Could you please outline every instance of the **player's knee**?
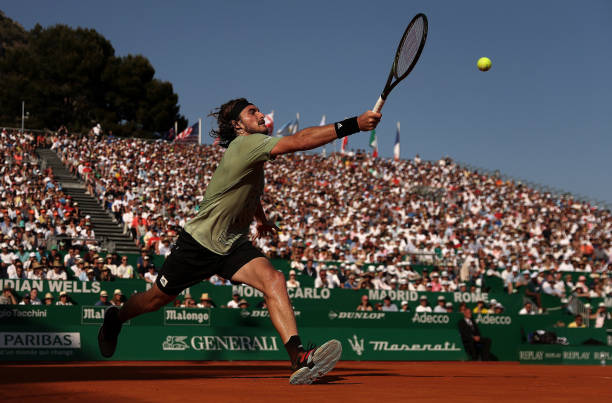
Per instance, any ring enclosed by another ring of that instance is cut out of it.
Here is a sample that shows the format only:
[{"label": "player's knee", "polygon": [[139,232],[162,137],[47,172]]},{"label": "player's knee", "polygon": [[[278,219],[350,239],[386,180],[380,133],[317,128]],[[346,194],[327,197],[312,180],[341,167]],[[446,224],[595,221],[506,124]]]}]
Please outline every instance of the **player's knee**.
[{"label": "player's knee", "polygon": [[156,311],[167,304],[173,300],[173,297],[158,294],[153,296],[149,300],[147,306],[147,311],[152,312],[152,311]]},{"label": "player's knee", "polygon": [[267,291],[270,292],[276,292],[284,290],[286,286],[286,281],[284,275],[280,271],[273,270],[269,275],[267,281],[265,282]]}]

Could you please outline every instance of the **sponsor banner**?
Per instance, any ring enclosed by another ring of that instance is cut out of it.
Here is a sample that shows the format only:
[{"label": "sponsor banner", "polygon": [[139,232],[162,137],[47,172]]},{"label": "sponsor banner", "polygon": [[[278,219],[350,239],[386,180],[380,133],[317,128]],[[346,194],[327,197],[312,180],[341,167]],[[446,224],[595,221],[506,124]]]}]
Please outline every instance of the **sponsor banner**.
[{"label": "sponsor banner", "polygon": [[70,294],[97,294],[103,289],[100,282],[96,281],[90,282],[84,282],[76,280],[72,281],[54,280],[33,280],[11,279],[0,280],[0,287],[10,286],[17,294],[22,294],[36,288],[43,295],[48,292],[55,294],[58,294],[65,291]]},{"label": "sponsor banner", "polygon": [[0,307],[0,320],[7,321],[15,321],[19,322],[20,319],[41,319],[45,320],[48,316],[48,309],[41,306],[34,306],[31,308],[24,309],[20,307],[13,308],[7,305]]},{"label": "sponsor banner", "polygon": [[495,325],[508,326],[512,325],[512,317],[508,315],[484,314],[476,314],[474,319],[477,324],[482,325]]},{"label": "sponsor banner", "polygon": [[430,329],[414,329],[409,332],[388,330],[384,332],[374,331],[365,332],[360,328],[355,331],[346,333],[342,340],[343,346],[343,358],[351,360],[445,360],[462,360],[466,358],[461,340],[457,331],[445,329],[436,330]]},{"label": "sponsor banner", "polygon": [[558,364],[581,365],[612,365],[612,347],[608,346],[572,346],[550,345],[521,345],[518,351],[518,355],[520,363],[525,364]]},{"label": "sponsor banner", "polygon": [[249,352],[256,351],[272,351],[276,352],[280,351],[279,345],[283,346],[278,336],[264,336],[230,335],[222,336],[212,335],[196,335],[192,336],[167,336],[162,343],[162,351],[185,351],[191,349],[194,351],[204,351],[227,352],[245,351]]},{"label": "sponsor banner", "polygon": [[103,306],[81,306],[81,324],[102,324],[104,319],[104,315],[107,307]]},{"label": "sponsor banner", "polygon": [[186,325],[211,326],[211,309],[209,308],[194,309],[188,308],[165,308],[163,314],[165,326],[172,325]]},{"label": "sponsor banner", "polygon": [[81,344],[80,333],[76,332],[0,332],[0,349],[47,349],[51,348],[56,349],[81,349]]}]

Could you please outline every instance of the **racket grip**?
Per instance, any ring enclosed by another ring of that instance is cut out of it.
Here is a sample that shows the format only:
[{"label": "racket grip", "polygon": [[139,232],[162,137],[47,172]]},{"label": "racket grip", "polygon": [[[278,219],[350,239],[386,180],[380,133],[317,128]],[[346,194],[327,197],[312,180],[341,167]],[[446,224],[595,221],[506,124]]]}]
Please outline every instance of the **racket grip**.
[{"label": "racket grip", "polygon": [[385,102],[385,100],[381,97],[380,96],[374,107],[372,110],[374,112],[379,113],[381,110]]}]

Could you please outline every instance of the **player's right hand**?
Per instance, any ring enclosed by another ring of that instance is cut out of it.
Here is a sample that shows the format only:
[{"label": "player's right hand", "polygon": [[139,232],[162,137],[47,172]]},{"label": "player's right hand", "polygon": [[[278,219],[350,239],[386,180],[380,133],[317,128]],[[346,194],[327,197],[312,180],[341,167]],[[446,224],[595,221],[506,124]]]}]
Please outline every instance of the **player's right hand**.
[{"label": "player's right hand", "polygon": [[379,113],[370,110],[365,112],[357,118],[359,129],[362,131],[369,131],[375,129],[381,119],[382,115]]}]

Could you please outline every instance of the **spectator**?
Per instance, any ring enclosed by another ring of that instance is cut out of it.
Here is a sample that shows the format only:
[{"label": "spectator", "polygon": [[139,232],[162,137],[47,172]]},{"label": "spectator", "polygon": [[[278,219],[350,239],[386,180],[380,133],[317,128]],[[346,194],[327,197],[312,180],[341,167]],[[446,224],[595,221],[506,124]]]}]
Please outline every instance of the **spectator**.
[{"label": "spectator", "polygon": [[186,293],[184,297],[184,299],[183,306],[185,307],[192,308],[197,307],[195,300],[192,298],[191,294],[187,293]]},{"label": "spectator", "polygon": [[22,298],[22,299],[19,303],[19,305],[32,305],[31,302],[30,295],[29,293],[25,293]]},{"label": "spectator", "polygon": [[59,301],[56,302],[56,305],[61,306],[66,306],[73,305],[69,298],[69,297],[66,291],[61,291],[60,294]]},{"label": "spectator", "polygon": [[227,308],[235,309],[239,308],[240,295],[238,293],[234,293],[231,300],[227,303]]},{"label": "spectator", "polygon": [[480,299],[477,301],[477,305],[473,308],[473,313],[487,314],[489,312],[485,304],[484,300]]},{"label": "spectator", "polygon": [[314,286],[316,288],[333,288],[333,286],[329,281],[327,274],[327,270],[325,268],[321,268],[319,271],[317,278],[315,279]]},{"label": "spectator", "polygon": [[418,313],[427,312],[431,313],[432,309],[429,305],[427,297],[424,295],[420,296],[419,304],[414,311]]},{"label": "spectator", "polygon": [[295,270],[290,270],[289,275],[289,280],[286,281],[287,288],[299,288],[300,286],[300,282],[296,280],[296,274]]},{"label": "spectator", "polygon": [[150,272],[150,267],[153,267],[154,272],[155,270],[155,266],[150,262],[150,258],[147,254],[147,256],[142,257],[142,263],[138,265],[137,271],[138,269],[138,275],[141,279],[145,279],[145,274]]},{"label": "spectator", "polygon": [[58,261],[55,261],[52,266],[52,270],[48,271],[47,274],[46,279],[51,280],[67,280],[67,276],[62,264]]},{"label": "spectator", "polygon": [[115,289],[113,295],[113,297],[110,302],[111,305],[119,307],[123,306],[123,295],[121,289]]},{"label": "spectator", "polygon": [[107,291],[103,290],[104,291],[101,291],[99,295],[99,300],[94,304],[97,306],[108,306],[112,304],[108,301],[108,295]]},{"label": "spectator", "polygon": [[105,262],[103,266],[103,268],[108,269],[110,275],[115,276],[115,274],[117,270],[117,266],[113,261],[113,257],[111,254],[107,254]]},{"label": "spectator", "polygon": [[42,303],[38,297],[38,289],[34,287],[34,288],[31,289],[30,294],[30,301],[32,305],[42,305]]},{"label": "spectator", "polygon": [[134,270],[133,266],[128,263],[128,259],[127,256],[122,256],[121,259],[121,263],[117,268],[115,273],[112,273],[118,278],[125,279],[129,279],[133,278],[134,274]]},{"label": "spectator", "polygon": [[401,304],[400,312],[410,312],[410,308],[408,302],[409,301],[402,301]]},{"label": "spectator", "polygon": [[93,268],[90,267],[86,269],[85,274],[86,274],[86,278],[84,279],[81,280],[90,282],[97,281],[96,277],[95,276],[95,272]]},{"label": "spectator", "polygon": [[596,310],[594,321],[595,319],[595,328],[604,328],[606,325],[606,321],[610,320],[611,316],[609,312],[607,312],[607,309],[604,302],[600,302],[597,311]]},{"label": "spectator", "polygon": [[535,300],[536,305],[541,312],[541,296],[542,288],[540,284],[540,278],[537,272],[531,275],[531,280],[529,281],[525,290],[525,296],[526,296]]},{"label": "spectator", "polygon": [[12,289],[10,286],[4,285],[2,295],[0,295],[0,305],[16,305],[17,303],[15,296],[14,297]]},{"label": "spectator", "polygon": [[446,312],[447,313],[453,313],[453,306],[452,302],[448,302],[445,304]]},{"label": "spectator", "polygon": [[156,267],[152,265],[148,265],[150,266],[147,266],[148,271],[144,276],[145,281],[152,284],[156,281],[158,274],[155,268]]},{"label": "spectator", "polygon": [[[239,308],[242,309],[247,309],[249,306],[248,302],[244,299],[241,299],[239,302]],[[265,308],[265,307],[266,306],[262,307]]]},{"label": "spectator", "polygon": [[382,311],[389,312],[397,312],[398,310],[397,305],[391,302],[391,298],[388,296],[387,296],[383,299],[382,310]]},{"label": "spectator", "polygon": [[18,261],[11,266],[10,265],[7,271],[8,273],[8,278],[11,279],[27,279],[27,277],[26,273],[23,268],[23,263],[20,261]]},{"label": "spectator", "polygon": [[570,328],[586,328],[586,326],[583,321],[583,317],[580,315],[575,315],[574,320],[574,321],[569,323],[567,327]]},{"label": "spectator", "polygon": [[43,301],[43,305],[49,306],[54,304],[53,303],[54,298],[52,294],[48,292],[49,293],[46,293]]},{"label": "spectator", "polygon": [[357,306],[356,310],[359,311],[372,311],[374,310],[372,306],[369,301],[369,297],[366,295],[362,295],[361,298],[361,303]]},{"label": "spectator", "polygon": [[108,266],[104,265],[101,270],[99,280],[103,282],[110,281],[114,281],[115,279],[111,272],[110,268]]},{"label": "spectator", "polygon": [[197,307],[202,308],[214,308],[215,304],[213,300],[209,298],[209,294],[207,293],[202,293],[200,300],[200,303],[197,304]]},{"label": "spectator", "polygon": [[434,307],[433,312],[436,313],[447,313],[446,304],[446,302],[444,296],[438,296],[437,301],[437,305]]},{"label": "spectator", "polygon": [[463,312],[464,317],[458,323],[459,330],[464,347],[464,348],[470,359],[475,361],[479,359],[484,361],[497,360],[490,352],[492,342],[490,338],[482,337],[477,324],[472,319],[472,311],[469,309],[464,309]]},{"label": "spectator", "polygon": [[533,308],[532,302],[528,301],[526,303],[525,301],[524,307],[517,313],[520,315],[534,315],[537,313]]}]

